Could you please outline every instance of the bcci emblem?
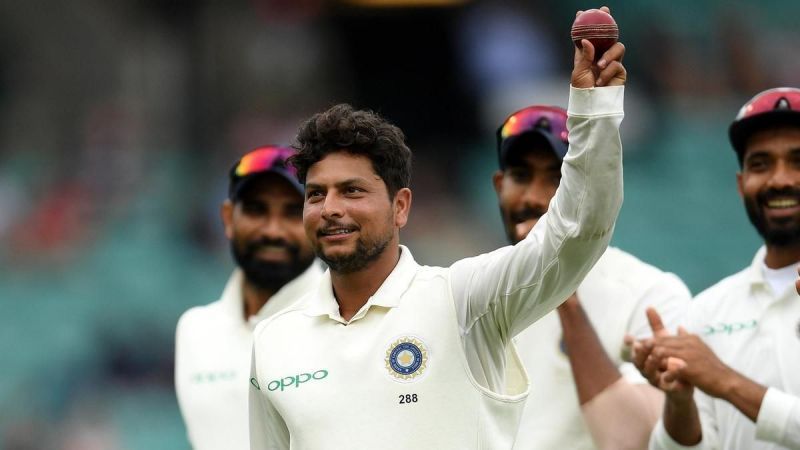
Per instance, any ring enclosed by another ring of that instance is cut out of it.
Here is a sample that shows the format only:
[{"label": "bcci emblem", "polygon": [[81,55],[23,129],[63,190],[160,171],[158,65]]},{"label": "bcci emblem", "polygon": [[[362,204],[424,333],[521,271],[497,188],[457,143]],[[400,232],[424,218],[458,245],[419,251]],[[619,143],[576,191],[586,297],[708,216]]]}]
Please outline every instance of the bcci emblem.
[{"label": "bcci emblem", "polygon": [[415,338],[406,336],[398,339],[391,344],[386,352],[385,363],[386,368],[390,375],[397,380],[406,382],[414,379],[423,374],[427,366],[429,356],[426,346],[419,340]]}]

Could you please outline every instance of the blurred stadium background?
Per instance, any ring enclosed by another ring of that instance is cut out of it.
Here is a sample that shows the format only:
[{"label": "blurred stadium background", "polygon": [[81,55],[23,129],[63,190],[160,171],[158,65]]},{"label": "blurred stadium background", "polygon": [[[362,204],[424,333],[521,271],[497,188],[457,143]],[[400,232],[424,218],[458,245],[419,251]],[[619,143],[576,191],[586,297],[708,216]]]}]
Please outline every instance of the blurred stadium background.
[{"label": "blurred stadium background", "polygon": [[[0,449],[187,449],[172,385],[173,331],[181,311],[216,299],[232,267],[218,218],[218,207],[226,193],[226,169],[237,156],[260,143],[290,143],[300,119],[342,100],[380,111],[404,129],[415,155],[415,208],[403,238],[423,264],[443,264],[505,244],[489,175],[496,169],[493,131],[508,112],[533,103],[565,104],[573,49],[568,34],[575,10],[598,6],[584,1],[265,0],[75,0],[71,1],[1,0],[0,5]],[[630,76],[624,127],[626,198],[613,243],[683,278],[694,293],[748,264],[760,241],[748,223],[735,189],[736,161],[727,141],[727,127],[739,106],[755,92],[776,85],[800,85],[800,62],[792,46],[800,40],[796,25],[800,3],[791,0],[766,2],[673,0],[669,1],[608,1],[621,28]]]}]

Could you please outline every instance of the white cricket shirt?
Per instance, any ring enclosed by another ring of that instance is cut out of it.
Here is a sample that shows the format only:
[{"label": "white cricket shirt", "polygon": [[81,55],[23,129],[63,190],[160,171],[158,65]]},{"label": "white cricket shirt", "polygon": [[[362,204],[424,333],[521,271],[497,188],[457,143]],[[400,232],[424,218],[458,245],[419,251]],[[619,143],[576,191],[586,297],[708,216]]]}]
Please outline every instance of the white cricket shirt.
[{"label": "white cricket shirt", "polygon": [[[595,330],[604,350],[626,379],[634,383],[647,383],[632,364],[623,360],[623,338],[626,333],[641,339],[652,335],[645,313],[646,307],[653,306],[658,310],[667,328],[675,332],[679,323],[683,323],[691,295],[684,283],[677,276],[662,271],[621,250],[609,247],[578,288],[577,293],[580,302]],[[532,325],[513,339],[531,380],[531,391],[525,407],[515,447],[520,450],[539,449],[562,449],[579,450],[596,448],[581,412],[571,367],[564,349],[561,324],[557,312],[553,311]]]},{"label": "white cricket shirt", "polygon": [[293,304],[307,290],[316,286],[323,271],[315,261],[305,272],[287,284],[272,296],[259,312],[248,320],[244,319],[243,274],[238,269],[232,274],[219,300],[208,305],[191,308],[181,316],[176,331],[175,385],[179,406],[187,428],[188,438],[194,450],[249,450],[249,443],[247,403],[252,333],[258,322]]},{"label": "white cricket shirt", "polygon": [[622,200],[621,147],[618,128],[622,118],[623,87],[571,90],[569,113],[570,147],[562,168],[563,178],[549,210],[521,243],[457,262],[448,268],[419,266],[407,248],[401,247],[400,261],[375,294],[348,323],[341,318],[328,273],[324,274],[317,291],[309,294],[298,307],[287,310],[260,324],[255,331],[251,381],[250,414],[251,445],[254,450],[271,449],[511,449],[527,391],[527,377],[510,341],[512,337],[561,303],[575,288],[606,248]]},{"label": "white cricket shirt", "polygon": [[728,402],[712,398],[695,388],[695,398],[700,414],[703,438],[699,445],[691,447],[681,446],[671,439],[660,421],[651,437],[650,449],[706,449],[749,450],[800,449],[800,300],[793,283],[789,282],[777,293],[765,280],[762,267],[766,249],[762,247],[757,253],[750,267],[719,282],[696,297],[689,312],[690,331],[700,335],[721,361],[740,373],[758,383],[769,387],[755,424]]}]

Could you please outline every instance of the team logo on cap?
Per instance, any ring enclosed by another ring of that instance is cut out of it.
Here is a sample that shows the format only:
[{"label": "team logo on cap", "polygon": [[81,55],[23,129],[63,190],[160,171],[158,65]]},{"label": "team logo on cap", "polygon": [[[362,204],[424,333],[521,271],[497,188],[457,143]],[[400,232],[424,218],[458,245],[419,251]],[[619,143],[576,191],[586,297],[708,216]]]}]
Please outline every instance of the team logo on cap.
[{"label": "team logo on cap", "polygon": [[395,380],[403,382],[409,382],[422,375],[426,370],[429,358],[429,354],[427,348],[423,342],[415,337],[409,336],[405,336],[397,339],[390,344],[386,352],[385,361],[385,366],[388,372]]}]

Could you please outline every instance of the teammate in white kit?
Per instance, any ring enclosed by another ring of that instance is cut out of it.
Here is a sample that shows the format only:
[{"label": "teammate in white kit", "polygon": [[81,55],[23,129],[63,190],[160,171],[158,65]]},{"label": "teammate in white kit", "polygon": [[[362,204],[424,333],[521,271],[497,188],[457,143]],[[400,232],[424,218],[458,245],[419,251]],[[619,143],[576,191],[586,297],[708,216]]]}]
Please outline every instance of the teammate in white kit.
[{"label": "teammate in white kit", "polygon": [[314,261],[314,255],[302,226],[303,188],[299,183],[293,169],[284,163],[294,152],[291,148],[263,147],[246,154],[231,168],[229,199],[222,204],[221,213],[226,235],[230,241],[232,253],[238,266],[230,278],[219,300],[208,305],[192,308],[183,314],[177,326],[175,373],[176,392],[191,444],[197,450],[249,450],[247,406],[250,355],[252,347],[252,331],[258,322],[291,305],[311,286],[316,286],[322,271]]},{"label": "teammate in white kit", "polygon": [[330,265],[316,291],[303,298],[302,305],[285,311],[258,325],[254,337],[250,408],[251,445],[253,449],[511,449],[528,388],[527,379],[510,339],[566,299],[607,247],[622,199],[620,125],[625,71],[620,62],[625,48],[619,43],[606,52],[600,68],[592,64],[594,50],[586,40],[582,52],[576,51],[569,110],[572,142],[564,163],[564,176],[549,215],[518,245],[457,262],[448,268],[419,266],[399,240],[399,231],[408,219],[412,198],[410,183],[411,154],[401,131],[373,113],[338,105],[308,120],[297,135],[300,149],[293,161],[306,188],[304,226],[318,256]]},{"label": "teammate in white kit", "polygon": [[738,188],[750,220],[765,242],[748,268],[721,281],[697,296],[692,303],[687,329],[673,335],[661,330],[657,313],[650,310],[656,341],[636,342],[635,361],[652,382],[667,393],[662,423],[654,430],[650,447],[654,449],[716,449],[735,450],[800,449],[800,299],[794,285],[800,256],[800,89],[778,88],[760,93],[743,106],[730,128],[730,137],[741,167],[737,176]]},{"label": "teammate in white kit", "polygon": [[[645,449],[652,429],[659,417],[663,403],[663,394],[649,384],[623,355],[626,349],[623,339],[626,334],[642,338],[651,336],[644,309],[652,305],[661,311],[673,331],[683,319],[691,296],[683,282],[674,275],[657,269],[616,248],[609,247],[578,288],[577,294],[514,338],[517,349],[532,381],[532,389],[524,410],[515,448],[528,450],[533,449]],[[511,114],[497,130],[497,149],[500,168],[493,178],[507,237],[514,244],[522,240],[545,213],[560,183],[562,161],[568,149],[567,111],[551,106],[531,106]]]}]

